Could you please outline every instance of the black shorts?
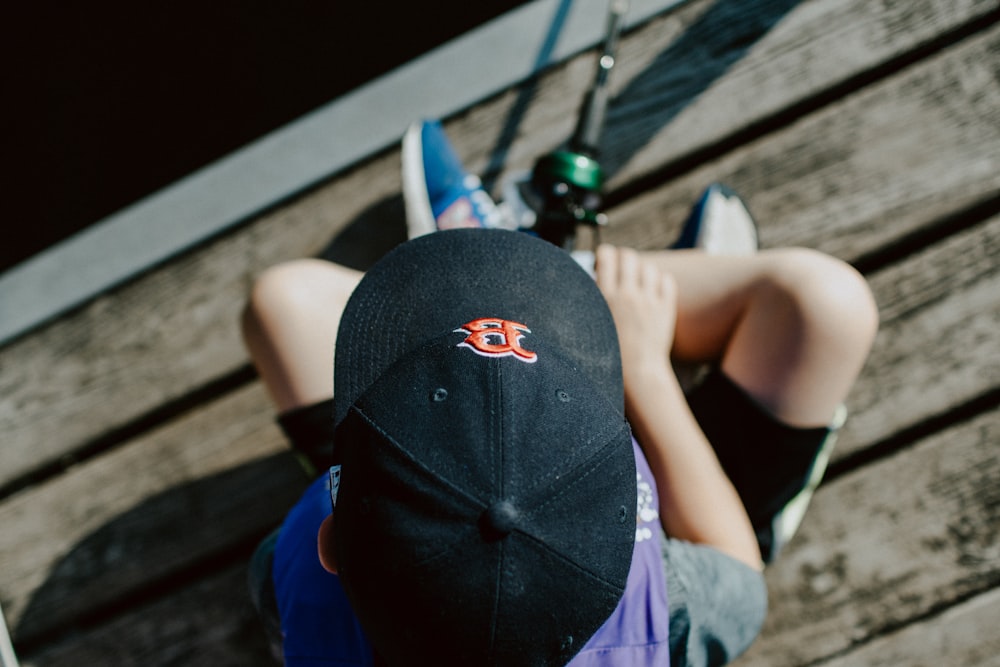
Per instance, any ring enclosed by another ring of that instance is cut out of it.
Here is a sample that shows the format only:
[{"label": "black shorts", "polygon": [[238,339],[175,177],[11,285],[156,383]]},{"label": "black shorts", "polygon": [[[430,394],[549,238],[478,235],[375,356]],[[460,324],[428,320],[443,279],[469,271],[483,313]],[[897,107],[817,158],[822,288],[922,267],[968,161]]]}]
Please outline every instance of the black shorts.
[{"label": "black shorts", "polygon": [[324,401],[293,409],[279,415],[276,421],[290,443],[291,447],[310,479],[325,472],[332,464],[332,458],[334,438],[334,402],[332,398]]},{"label": "black shorts", "polygon": [[763,409],[756,401],[716,368],[688,396],[689,405],[699,424],[715,451],[725,472],[733,483],[747,511],[757,536],[764,562],[770,563],[797,527],[800,514],[824,471],[836,431],[844,416],[840,413],[829,427],[799,428],[782,423]]}]

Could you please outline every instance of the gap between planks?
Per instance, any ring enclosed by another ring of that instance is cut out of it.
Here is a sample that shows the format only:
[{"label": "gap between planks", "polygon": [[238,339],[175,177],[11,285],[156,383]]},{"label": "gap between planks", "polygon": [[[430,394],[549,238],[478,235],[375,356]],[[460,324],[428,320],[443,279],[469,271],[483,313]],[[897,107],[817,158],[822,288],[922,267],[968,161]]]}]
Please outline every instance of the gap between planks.
[{"label": "gap between planks", "polygon": [[[368,167],[384,172],[398,169],[395,156],[387,156],[331,185],[275,212],[240,233],[104,299],[85,312],[57,324],[26,342],[1,351],[10,383],[1,393],[0,420],[10,437],[0,487],[16,488],[40,469],[57,471],[60,457],[84,452],[97,441],[99,450],[116,444],[108,433],[128,433],[129,426],[171,417],[161,406],[184,405],[184,395],[231,373],[247,362],[233,334],[236,304],[255,271],[283,259],[316,253],[330,236],[330,210],[364,215],[365,202],[352,202],[351,190],[391,199],[398,190],[397,174],[380,174],[373,180]],[[753,93],[775,88],[784,104],[816,94],[828,77],[833,83],[852,76],[852,68],[871,69],[870,59],[895,58],[934,39],[934,35],[981,22],[986,2],[928,3],[920,11],[893,15],[897,8],[827,0],[799,6],[693,105],[671,121],[667,130],[650,138],[644,129],[633,133],[629,107],[641,99],[676,107],[670,80],[647,81],[649,68],[687,29],[705,19],[710,2],[694,2],[676,15],[660,19],[628,36],[623,45],[622,67],[617,119],[609,125],[609,136],[624,147],[642,143],[645,148],[616,175],[620,182],[639,177],[652,155],[667,160],[693,142],[707,142],[772,111],[753,106],[770,97]],[[491,152],[488,144],[499,115],[505,114],[504,100],[494,100],[450,123],[474,165]],[[579,59],[545,78],[537,100],[543,109],[575,108],[576,93],[567,94],[568,83],[550,86],[586,60]],[[810,52],[827,48],[824,41],[837,21],[847,26],[832,32],[853,47],[845,71],[829,71],[831,61],[808,57]],[[525,131],[562,137],[561,119],[543,133],[530,113],[523,118]],[[525,159],[525,150],[537,153],[538,143],[521,139],[511,151],[511,160]],[[220,294],[206,304],[201,285],[220,285]],[[720,98],[733,101],[740,113],[725,118]],[[795,31],[815,32],[815,43],[802,44]],[[696,193],[682,187],[684,208]],[[107,319],[114,334],[102,333],[100,324]],[[147,323],[126,320],[146,312]],[[661,207],[656,197],[644,199],[649,207]],[[772,206],[754,206],[770,217]],[[620,208],[629,225],[627,203]],[[218,267],[226,267],[230,275],[220,275]],[[147,314],[155,304],[156,317]]]},{"label": "gap between planks", "polygon": [[[0,546],[0,558],[5,564],[0,587],[19,638],[47,635],[98,608],[114,607],[118,598],[140,596],[158,581],[197,574],[199,564],[268,529],[293,500],[299,471],[274,458],[287,449],[272,420],[270,404],[261,385],[256,383],[201,407],[195,412],[147,434],[125,447],[76,467],[59,478],[7,500],[0,507],[0,523],[8,527],[9,542]],[[948,243],[888,270],[872,283],[878,300],[904,308],[907,316],[889,318],[880,333],[874,356],[849,401],[852,413],[835,454],[835,462],[878,444],[884,415],[915,407],[899,400],[894,391],[882,392],[887,377],[911,378],[926,359],[910,352],[935,345],[944,329],[982,332],[982,346],[996,345],[998,330],[970,295],[995,295],[1000,284],[1000,271],[989,253],[969,253],[969,248],[989,246],[1000,234],[1000,215],[989,224],[967,232]],[[969,380],[983,368],[975,348],[958,345],[960,366],[953,365],[954,383],[922,394],[918,414],[946,412],[954,392],[977,392],[982,383]],[[946,267],[954,261],[973,262],[934,286],[966,306],[957,309],[923,286],[935,267]],[[192,520],[195,528],[178,531],[178,527]],[[904,367],[887,368],[897,358]]]}]

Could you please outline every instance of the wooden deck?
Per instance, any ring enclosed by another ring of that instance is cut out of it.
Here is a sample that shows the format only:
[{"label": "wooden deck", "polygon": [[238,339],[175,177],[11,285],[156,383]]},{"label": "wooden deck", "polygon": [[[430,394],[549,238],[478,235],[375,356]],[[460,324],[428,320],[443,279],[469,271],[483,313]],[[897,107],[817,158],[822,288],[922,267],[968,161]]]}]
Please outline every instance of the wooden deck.
[{"label": "wooden deck", "polygon": [[[647,248],[662,247],[671,240],[695,196],[709,181],[723,181],[744,194],[761,225],[763,246],[812,246],[850,261],[868,276],[880,305],[882,325],[871,359],[848,402],[851,413],[830,470],[794,542],[767,574],[772,609],[763,634],[739,665],[1000,665],[1000,336],[1000,2],[996,0],[761,0],[693,0],[625,35],[620,50],[602,162],[610,171],[607,241]],[[235,321],[247,289],[257,272],[281,260],[320,254],[362,267],[404,236],[397,145],[208,242],[0,348],[0,601],[23,665],[271,665],[246,594],[246,561],[256,541],[276,524],[305,484],[272,420],[272,408],[243,351]],[[523,168],[569,135],[594,62],[586,53],[446,120],[448,132],[470,168],[494,177],[503,169]]]}]

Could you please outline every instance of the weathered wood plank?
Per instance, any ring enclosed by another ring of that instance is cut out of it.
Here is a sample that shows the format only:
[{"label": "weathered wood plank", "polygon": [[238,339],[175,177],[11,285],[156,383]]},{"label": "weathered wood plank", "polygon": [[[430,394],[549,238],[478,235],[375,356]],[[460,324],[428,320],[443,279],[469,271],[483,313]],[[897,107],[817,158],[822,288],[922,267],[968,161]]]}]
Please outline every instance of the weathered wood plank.
[{"label": "weathered wood plank", "polygon": [[882,323],[870,359],[847,403],[852,416],[846,424],[835,456],[836,460],[997,389],[1000,384],[1000,342],[996,333],[1000,330],[1000,215],[926,249],[900,265],[892,266],[873,275],[870,282],[879,304]]},{"label": "weathered wood plank", "polygon": [[[610,107],[601,160],[611,176],[611,190],[659,170],[666,164],[682,161],[789,110],[878,69],[971,24],[996,18],[997,0],[927,1],[905,5],[848,0],[801,2],[790,0],[768,0],[751,4],[738,2],[694,3],[644,27],[635,38],[623,41],[611,82],[616,95]],[[517,166],[530,166],[541,148],[553,147],[572,133],[576,115],[563,112],[567,99],[578,100],[589,82],[591,63],[578,60],[568,66],[575,71],[566,83],[552,77],[541,84],[518,129],[521,136],[543,138],[513,147],[506,157]],[[480,120],[493,114],[485,104],[473,110],[468,134],[461,122],[454,124],[472,165],[487,168],[476,156],[492,156],[494,132]]]},{"label": "weathered wood plank", "polygon": [[[398,158],[393,151],[266,215],[241,230],[105,296],[80,311],[0,351],[0,427],[6,438],[0,453],[0,486],[47,464],[243,366],[245,359],[233,323],[252,275],[276,261],[320,252],[332,235],[352,222],[390,243],[400,235]],[[730,136],[763,117],[919,47],[936,36],[995,11],[996,3],[979,1],[904,3],[872,3],[825,0],[797,4],[781,1],[754,3],[754,21],[739,8],[746,3],[713,3],[703,0],[624,38],[616,79],[623,95],[611,114],[608,132],[608,164],[623,164],[613,182],[619,185],[659,165]],[[476,108],[449,125],[457,144],[472,165],[486,166],[511,117],[522,120],[508,154],[509,165],[527,164],[540,150],[566,137],[582,90],[591,76],[588,58],[580,58],[544,77],[523,118],[518,113],[522,99],[516,91]],[[664,217],[676,217],[702,182],[673,190],[675,204],[661,210]],[[714,82],[707,91],[677,84],[683,73]],[[768,190],[752,202],[774,218],[774,207],[762,205]],[[642,159],[629,162],[631,152],[646,144]],[[662,239],[656,234],[639,233],[646,245]],[[345,244],[340,257],[358,252],[359,245]],[[657,126],[688,128],[655,134]],[[830,202],[811,218],[822,220]],[[627,211],[620,214],[625,222],[635,217]],[[885,219],[896,211],[879,209]],[[762,36],[751,50],[746,43]]]},{"label": "weathered wood plank", "polygon": [[241,563],[220,574],[205,579],[172,595],[129,611],[105,624],[57,642],[38,652],[21,657],[22,667],[79,667],[83,665],[99,665],[103,667],[162,667],[182,665],[189,667],[273,667],[276,663],[269,653],[262,629],[248,598],[246,580],[246,565]]},{"label": "weathered wood plank", "polygon": [[[30,632],[43,632],[53,625],[31,625],[37,615],[51,615],[61,623],[87,613],[91,601],[73,608],[71,597],[80,597],[80,579],[92,575],[91,589],[98,603],[109,603],[144,585],[149,578],[164,577],[247,538],[275,519],[272,515],[258,516],[264,504],[252,504],[287,487],[296,474],[285,456],[281,459],[289,477],[285,482],[251,463],[258,458],[274,456],[284,447],[270,424],[269,407],[259,388],[252,387],[207,406],[202,421],[186,415],[167,426],[73,470],[58,479],[8,500],[0,509],[0,525],[16,525],[30,546],[15,540],[35,561],[18,563],[15,575],[31,578],[32,572],[41,573],[45,581],[36,578],[17,593],[22,602],[18,617]],[[845,477],[821,490],[800,539],[770,574],[774,609],[794,598],[792,611],[780,611],[777,632],[769,625],[768,634],[758,646],[784,640],[787,644],[773,650],[775,655],[791,655],[787,647],[805,645],[807,651],[824,643],[810,634],[814,628],[794,627],[797,616],[815,609],[816,615],[807,619],[810,624],[824,626],[814,631],[841,643],[837,646],[820,646],[819,657],[834,655],[850,647],[852,640],[864,641],[947,605],[997,582],[995,529],[996,496],[981,495],[982,487],[997,488],[995,450],[997,417],[995,412],[924,442],[894,458]],[[111,340],[114,327],[130,324],[131,313],[140,313],[148,328],[139,327],[126,342],[130,359],[145,370],[144,384],[131,384],[120,359],[107,359],[93,370],[80,363],[72,373],[75,391],[106,382],[122,395],[129,395],[123,387],[130,386],[140,405],[129,419],[186,392],[218,374],[191,380],[198,370],[182,367],[159,388],[157,378],[174,372],[155,358],[166,349],[180,353],[179,365],[187,362],[186,350],[193,347],[204,353],[192,366],[203,365],[231,370],[243,363],[233,324],[240,297],[255,269],[273,263],[272,252],[279,258],[313,254],[327,242],[329,231],[361,215],[371,221],[388,211],[392,216],[399,213],[396,156],[386,154],[340,180],[248,227],[245,232],[214,244],[207,252],[215,253],[211,261],[200,256],[184,258],[164,272],[151,273],[143,284],[163,276],[153,292],[123,290],[119,296],[133,293],[135,299],[104,299],[86,334],[61,347],[54,360],[74,365],[75,346],[88,346],[87,335]],[[952,407],[951,392],[962,392],[959,402],[996,386],[996,362],[982,352],[997,349],[996,295],[998,290],[996,259],[996,218],[872,277],[886,323],[869,367],[852,399],[853,415],[840,450],[865,447],[902,425]],[[893,164],[870,165],[880,151],[888,152],[898,143],[925,136],[917,119],[905,118],[905,131],[879,133],[880,123],[868,123],[856,136],[848,132],[848,141],[825,141],[808,133],[853,127],[850,119],[825,119],[822,112],[799,122],[794,128],[747,147],[740,158],[728,163],[725,158],[711,164],[726,173],[741,175],[748,179],[734,184],[752,195],[751,204],[767,226],[776,219],[774,230],[787,230],[786,237],[798,235],[812,246],[809,226],[796,227],[791,204],[799,205],[811,220],[821,219],[810,211],[825,211],[835,225],[849,225],[859,218],[874,228],[841,247],[828,238],[822,242],[852,258],[851,252],[864,253],[924,225],[933,223],[945,212],[973,204],[993,187],[978,163],[969,168],[979,181],[979,189],[951,191],[947,182],[917,198],[932,209],[924,212],[902,200],[905,189],[926,187],[925,175],[915,178],[893,173]],[[221,623],[218,632],[227,637],[218,643],[198,630],[215,625],[198,623],[196,612],[216,602],[214,584],[208,583],[192,597],[169,597],[153,606],[163,614],[128,616],[54,648],[48,655],[67,661],[93,646],[96,664],[134,664],[125,660],[116,663],[113,656],[146,655],[145,664],[192,658],[191,651],[212,657],[205,664],[256,664],[249,655],[240,654],[234,638],[255,631],[225,617],[226,606],[217,608],[209,620]],[[765,148],[773,140],[802,150],[833,151],[839,143],[848,143],[845,154],[833,156],[836,167],[817,175],[811,171],[804,201],[788,202],[777,196],[797,197],[791,168],[776,176],[762,198],[745,186],[765,177],[751,170],[761,156],[777,161],[783,152]],[[995,121],[995,113],[982,113],[985,108],[974,107],[969,115],[957,117],[956,123],[970,125],[966,128],[944,127],[944,134],[964,142],[959,149],[927,155],[939,172],[967,172],[960,158],[964,153],[980,163],[991,156],[969,150],[974,132],[987,149],[995,144],[996,133],[982,132],[981,123]],[[938,120],[940,110],[925,108],[912,98],[918,91],[895,89],[882,95],[904,97],[894,108],[880,96],[852,105],[850,99],[830,108],[855,113],[854,121],[865,121],[865,106],[876,104],[879,113],[916,108],[924,121]],[[857,168],[890,194],[885,201],[863,202],[864,183],[833,173]],[[996,65],[996,40],[983,47],[981,38],[977,59],[981,66],[957,84],[969,86]],[[470,137],[479,122],[495,130],[497,120],[477,108],[451,125],[460,130],[458,137]],[[678,194],[674,213],[686,208],[689,198],[706,181],[690,176],[663,189]],[[813,191],[821,185],[845,188],[848,211],[831,211]],[[177,518],[168,506],[181,505],[189,516],[197,518],[199,533],[176,530]],[[7,588],[8,552],[0,545],[1,594],[5,606],[9,606]],[[955,73],[944,69],[929,80],[916,77],[909,83],[912,88],[941,84]],[[615,212],[623,227],[614,233],[628,234],[627,225],[642,226],[642,219],[632,222],[627,204]],[[209,351],[205,333],[226,328],[233,333]],[[22,405],[53,399],[57,405],[61,400],[57,391],[32,398],[21,393]],[[203,469],[189,460],[201,450],[202,440],[206,441],[208,465]],[[213,280],[221,282],[225,299],[197,288]],[[820,551],[843,535],[846,546],[828,557]],[[978,91],[990,105],[996,102],[995,81]],[[37,367],[35,383],[43,386],[53,376],[43,365]],[[922,356],[944,337],[948,350],[930,358]],[[104,339],[87,348],[100,360],[109,348]],[[669,236],[661,233],[658,237],[637,236],[636,244],[648,247]],[[81,401],[71,405],[70,417],[96,408]],[[789,567],[797,567],[798,577],[785,582],[777,572]],[[884,418],[911,409],[903,420],[884,425]],[[132,459],[124,455],[138,445],[148,456]],[[824,581],[839,584],[842,569],[844,590],[827,591]],[[231,580],[220,587],[243,592],[242,581]],[[66,420],[53,418],[49,435],[56,435]],[[354,208],[343,215],[326,210],[337,204]],[[11,357],[0,356],[4,369],[0,378],[8,377]],[[107,414],[93,428],[97,434],[110,423]],[[122,561],[114,557],[124,551],[131,563],[119,571]],[[885,480],[906,480],[911,485],[903,490]],[[157,571],[156,557],[165,553],[168,563]],[[553,77],[589,69],[570,66]],[[971,445],[973,428],[978,428],[982,440]],[[15,381],[0,387],[0,395],[7,396]],[[258,497],[239,496],[249,488],[255,489]],[[899,524],[888,518],[894,509],[900,513]],[[64,528],[69,532],[63,539],[50,539]],[[188,299],[182,308],[173,306],[173,299]],[[230,365],[219,365],[217,356],[228,356]],[[220,271],[213,263],[227,264],[230,259],[233,265]],[[365,213],[366,206],[378,199],[382,203]],[[221,434],[220,426],[242,430]],[[69,611],[60,617],[60,608],[69,601]],[[186,389],[176,394],[169,393],[185,382]],[[119,642],[129,647],[116,654],[115,647]],[[910,374],[927,368],[932,376]],[[873,503],[858,494],[873,492]],[[103,598],[102,584],[114,587]],[[818,510],[820,528],[811,528]],[[174,525],[175,531],[161,532],[163,525]],[[335,219],[332,225],[323,223],[325,214]],[[901,461],[901,469],[882,467]],[[934,572],[914,571],[922,564]],[[776,237],[764,238],[769,245],[777,244]],[[193,620],[180,627],[176,618]],[[65,522],[51,518],[66,512]],[[219,508],[218,499],[228,495],[229,499]],[[232,399],[232,405],[224,409],[218,406]],[[388,223],[381,229],[399,232]],[[100,490],[92,503],[87,495]],[[860,524],[861,537],[851,535]],[[169,296],[174,289],[187,296]],[[199,317],[181,317],[188,310]],[[148,304],[142,297],[159,296]],[[886,592],[887,600],[876,597],[878,592]],[[154,566],[153,575],[140,568]],[[636,161],[636,173],[641,173],[641,161]],[[823,622],[823,613],[836,619]],[[918,65],[907,73],[924,71]],[[763,220],[762,210],[774,216]],[[704,178],[711,168],[697,172]],[[814,8],[824,3],[802,3]],[[881,89],[883,83],[862,94]],[[673,214],[667,225],[680,218]],[[106,514],[102,508],[106,503],[111,509]],[[898,171],[910,171],[913,163]],[[932,368],[946,369],[934,375]],[[819,509],[832,504],[836,509]],[[57,336],[48,342],[59,344]],[[921,515],[925,523],[914,522]],[[964,466],[959,471],[948,466]],[[178,487],[184,492],[173,496]],[[44,577],[50,567],[53,575]],[[7,514],[8,507],[18,510]]]},{"label": "weathered wood plank", "polygon": [[885,637],[881,637],[829,662],[824,663],[824,667],[895,667],[904,665],[908,667],[995,667],[1000,665],[1000,635],[996,631],[1000,624],[1000,590],[996,589],[950,609],[935,617],[913,624]]},{"label": "weathered wood plank", "polygon": [[[995,664],[996,654],[977,627],[992,628],[996,621],[996,592],[983,593],[981,602],[965,603],[929,622],[925,616],[999,583],[997,521],[1000,462],[995,444],[1000,434],[1000,412],[994,411],[931,437],[890,459],[858,471],[820,489],[799,536],[768,574],[772,612],[762,637],[737,665],[803,665],[874,640],[857,652],[837,658],[845,665],[925,664],[906,660],[886,661],[886,655],[936,657],[968,656],[970,660],[927,664]],[[243,580],[234,574],[208,580],[92,631],[68,639],[26,662],[30,665],[63,665],[75,655],[93,655],[99,665],[174,664],[177,652],[199,664],[268,664],[262,646],[252,651],[234,638],[245,637],[254,626],[238,596],[246,594]],[[913,635],[925,642],[919,650],[910,643]],[[202,662],[201,656],[209,656],[218,663]],[[958,625],[977,623],[956,633]],[[882,636],[902,627],[896,635]]]},{"label": "weathered wood plank", "polygon": [[951,298],[954,293],[967,288],[1000,270],[1000,213],[978,224],[953,233],[914,253],[901,262],[897,262],[872,273],[866,278],[877,295],[881,321],[888,322],[912,316],[917,311],[925,308],[930,304]]},{"label": "weathered wood plank", "polygon": [[[271,471],[269,462],[285,448],[270,416],[272,408],[262,389],[255,384],[209,404],[195,412],[0,504],[0,525],[7,526],[11,541],[0,546],[0,595],[17,636],[34,636],[144,588],[151,578],[165,577],[266,529],[276,521],[281,506],[299,486],[296,470]],[[884,420],[895,423],[945,411],[952,403],[996,387],[1000,374],[985,372],[998,362],[987,351],[1000,348],[996,308],[987,307],[1000,293],[1000,267],[991,249],[1000,234],[1000,215],[877,273],[872,282],[878,301],[890,307],[871,360],[849,402],[852,414],[835,454],[839,457],[875,444],[886,434]],[[949,358],[948,376],[908,388],[907,381],[927,374],[928,359]],[[975,343],[938,344],[949,330]],[[178,530],[190,515],[198,518],[196,530]],[[939,282],[929,288],[923,282],[936,274]],[[159,544],[159,535],[169,535],[170,544]],[[961,262],[962,270],[949,272],[947,268]],[[257,495],[247,500],[248,488]]]},{"label": "weathered wood plank", "polygon": [[15,495],[0,506],[0,525],[4,526],[5,538],[0,544],[0,594],[15,642],[27,640],[71,622],[206,560],[257,538],[277,524],[305,486],[306,476],[291,456],[275,424],[262,386],[254,384],[187,415],[115,450],[79,466],[47,484]]},{"label": "weathered wood plank", "polygon": [[767,574],[771,610],[761,638],[739,664],[778,667],[804,664],[838,653],[1000,584],[1000,450],[1000,409],[995,409],[925,439],[911,448],[838,479],[818,491],[798,536]]},{"label": "weathered wood plank", "polygon": [[852,261],[956,213],[994,199],[1000,191],[1000,84],[996,73],[1000,62],[1000,28],[994,27],[884,80],[687,173],[644,197],[635,197],[609,213],[612,221],[607,240],[647,247],[663,247],[672,240],[673,228],[668,221],[682,221],[693,198],[711,181],[724,181],[746,196],[752,211],[761,223],[762,243],[770,247],[806,245]]},{"label": "weathered wood plank", "polygon": [[[399,196],[398,151],[377,159],[375,164],[353,172],[294,205],[275,211],[241,232],[219,240],[201,252],[188,255],[130,285],[106,294],[79,312],[0,351],[0,431],[5,435],[0,454],[0,485],[69,453],[90,441],[247,364],[246,353],[239,336],[237,318],[255,274],[276,262],[318,253],[329,242],[331,231],[343,227],[344,221],[361,216],[370,201]],[[370,226],[374,233],[387,231],[376,215]],[[356,196],[363,191],[371,200]],[[391,217],[400,226],[402,217]]]}]

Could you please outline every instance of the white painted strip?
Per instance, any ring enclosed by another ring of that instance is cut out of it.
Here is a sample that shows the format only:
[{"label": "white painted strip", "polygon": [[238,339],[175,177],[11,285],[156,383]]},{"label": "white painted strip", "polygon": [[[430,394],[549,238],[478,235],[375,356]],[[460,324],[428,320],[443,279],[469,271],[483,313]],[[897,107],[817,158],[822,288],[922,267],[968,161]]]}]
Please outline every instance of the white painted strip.
[{"label": "white painted strip", "polygon": [[0,667],[18,667],[18,661],[13,648],[3,614],[2,608],[0,608]]},{"label": "white painted strip", "polygon": [[[600,42],[606,28],[608,0],[539,0],[508,13],[452,41],[236,151],[116,213],[0,275],[0,345],[9,340],[182,251],[398,141],[413,119],[446,117]],[[684,0],[632,0],[625,25],[635,25],[679,4]]]}]

